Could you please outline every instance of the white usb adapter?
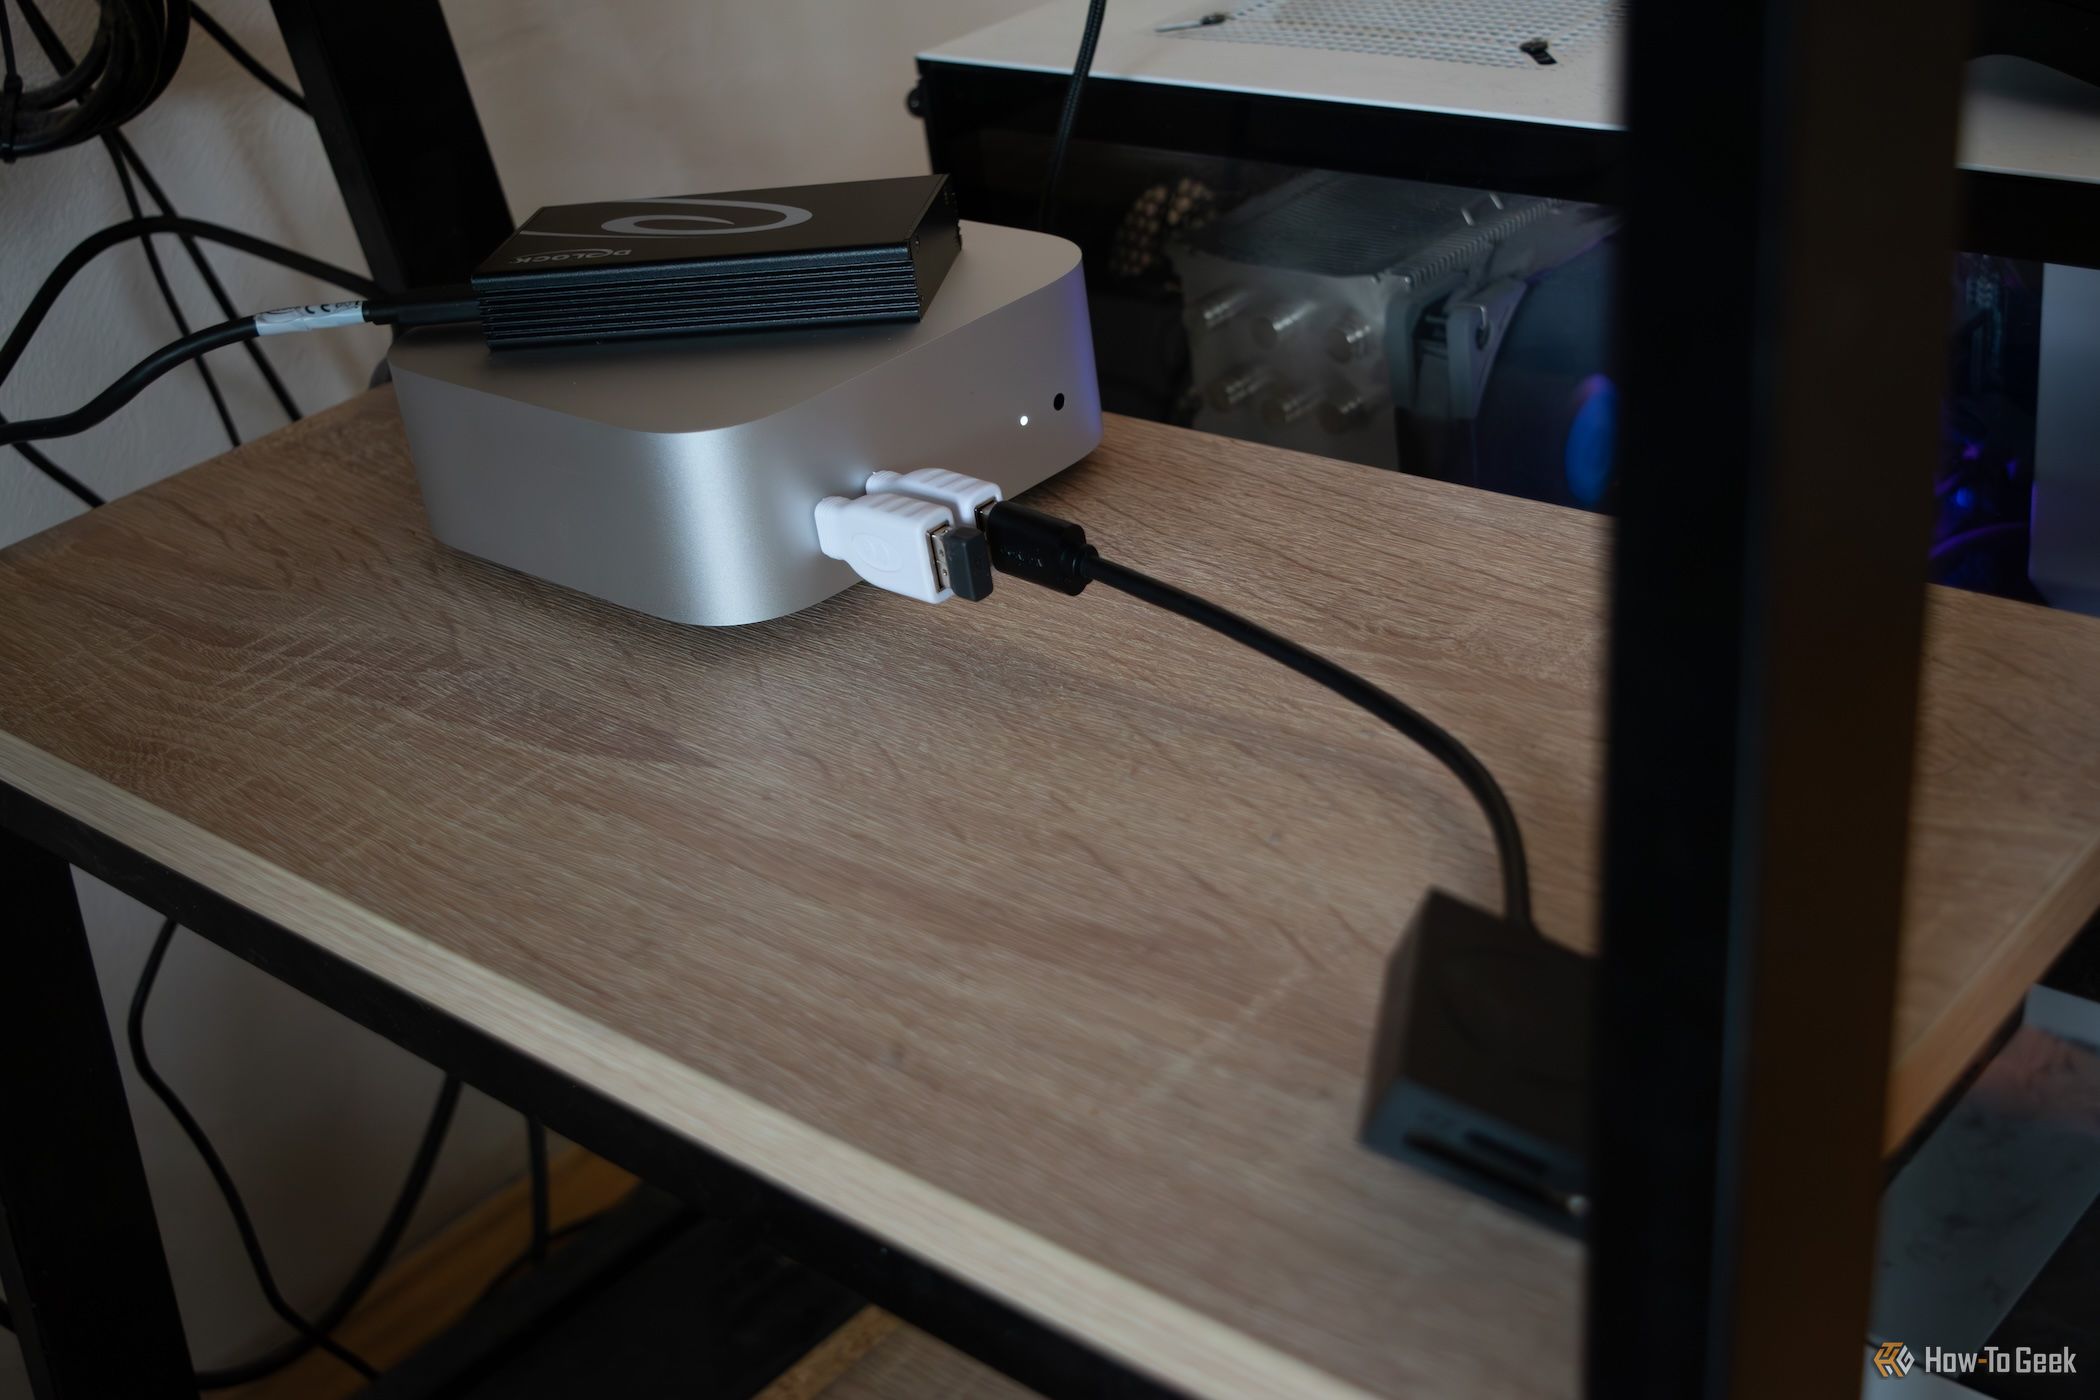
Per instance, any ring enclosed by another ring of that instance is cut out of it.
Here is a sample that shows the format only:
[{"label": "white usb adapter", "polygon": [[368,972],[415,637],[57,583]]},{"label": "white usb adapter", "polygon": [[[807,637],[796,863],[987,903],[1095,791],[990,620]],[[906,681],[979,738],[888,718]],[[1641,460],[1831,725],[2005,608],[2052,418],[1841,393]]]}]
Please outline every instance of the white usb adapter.
[{"label": "white usb adapter", "polygon": [[865,581],[892,592],[936,605],[957,595],[956,584],[961,581],[967,597],[978,598],[989,590],[989,564],[960,568],[965,556],[984,549],[977,523],[981,512],[1003,499],[998,485],[951,471],[928,468],[905,474],[883,471],[872,474],[861,497],[827,497],[816,506],[815,517],[819,547],[826,556],[846,562]]}]

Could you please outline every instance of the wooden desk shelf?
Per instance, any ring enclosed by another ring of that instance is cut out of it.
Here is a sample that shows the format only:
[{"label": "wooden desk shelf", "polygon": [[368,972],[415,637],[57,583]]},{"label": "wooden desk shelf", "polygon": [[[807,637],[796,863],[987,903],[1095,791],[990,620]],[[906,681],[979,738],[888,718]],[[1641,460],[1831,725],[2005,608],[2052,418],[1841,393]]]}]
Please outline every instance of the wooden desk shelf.
[{"label": "wooden desk shelf", "polygon": [[[1426,885],[1493,901],[1489,837],[1457,782],[1371,721],[1270,664],[1100,589],[1076,600],[1004,583],[988,603],[928,608],[862,587],[780,622],[713,632],[652,621],[446,551],[427,538],[391,397],[375,392],[0,554],[0,778],[959,1277],[1190,1392],[1252,1396],[1404,1393],[1546,1397],[1573,1391],[1581,1329],[1576,1245],[1354,1145],[1353,1127],[1383,958]],[[1594,943],[1605,519],[1133,421],[1113,420],[1101,451],[1032,498],[1083,521],[1103,548],[1331,654],[1446,722],[1507,785],[1530,842],[1541,926],[1578,947]],[[1917,1123],[2100,901],[2100,621],[1934,591],[1889,1140]]]}]

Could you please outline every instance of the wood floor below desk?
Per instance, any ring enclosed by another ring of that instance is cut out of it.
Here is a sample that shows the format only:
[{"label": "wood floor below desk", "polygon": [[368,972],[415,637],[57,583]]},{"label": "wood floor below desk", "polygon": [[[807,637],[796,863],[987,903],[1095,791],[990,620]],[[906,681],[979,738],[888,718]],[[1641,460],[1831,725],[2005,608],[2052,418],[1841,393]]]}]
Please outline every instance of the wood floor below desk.
[{"label": "wood floor below desk", "polygon": [[[332,1335],[383,1371],[407,1359],[459,1321],[516,1258],[528,1238],[528,1192],[521,1179],[463,1216],[384,1273],[362,1303]],[[762,1391],[757,1400],[983,1400],[1026,1400],[1033,1392],[880,1310],[869,1306]],[[551,1167],[552,1218],[557,1228],[613,1207],[637,1185],[634,1176],[587,1152],[575,1148],[556,1156]],[[275,1376],[217,1393],[232,1400],[345,1400],[364,1389],[362,1380],[333,1358],[313,1353]]]}]

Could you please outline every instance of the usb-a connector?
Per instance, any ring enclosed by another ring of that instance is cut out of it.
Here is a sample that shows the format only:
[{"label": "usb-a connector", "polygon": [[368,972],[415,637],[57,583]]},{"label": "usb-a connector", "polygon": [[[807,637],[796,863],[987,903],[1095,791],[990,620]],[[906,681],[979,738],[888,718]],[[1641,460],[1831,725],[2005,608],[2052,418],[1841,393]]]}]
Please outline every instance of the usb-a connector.
[{"label": "usb-a connector", "polygon": [[944,469],[928,468],[902,474],[888,471],[878,471],[871,475],[865,488],[870,493],[899,494],[947,506],[958,526],[979,527],[983,513],[1002,500],[1003,494],[996,484]]},{"label": "usb-a connector", "polygon": [[884,471],[871,475],[864,497],[828,497],[815,508],[818,543],[824,555],[847,562],[862,579],[884,589],[932,604],[957,596],[977,601],[991,593],[993,571],[984,536],[977,527],[979,516],[1002,499],[997,485],[941,469],[923,469],[906,474]]},{"label": "usb-a connector", "polygon": [[882,493],[853,498],[829,497],[817,504],[815,515],[819,547],[826,556],[847,562],[862,579],[887,590],[930,603],[941,603],[954,596],[940,569],[935,532],[953,529],[956,522],[947,507],[900,494]]}]

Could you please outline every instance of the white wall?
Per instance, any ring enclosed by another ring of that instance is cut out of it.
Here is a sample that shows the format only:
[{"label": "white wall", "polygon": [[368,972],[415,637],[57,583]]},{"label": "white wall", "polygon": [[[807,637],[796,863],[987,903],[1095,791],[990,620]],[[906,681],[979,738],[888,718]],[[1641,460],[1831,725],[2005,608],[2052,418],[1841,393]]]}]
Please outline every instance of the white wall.
[{"label": "white wall", "polygon": [[[915,50],[1022,9],[1028,0],[712,0],[448,0],[445,6],[513,212],[573,200],[871,177],[926,169],[922,132],[904,108]],[[429,1068],[184,932],[163,967],[148,1026],[157,1061],[209,1130],[245,1192],[286,1292],[309,1309],[328,1295],[377,1225],[411,1150],[437,1081]],[[199,32],[177,82],[127,131],[182,213],[225,223],[362,270],[356,244],[311,124],[244,74]],[[281,1335],[253,1289],[227,1217],[189,1146],[141,1086],[127,1083],[192,1345],[200,1365],[242,1358]],[[173,330],[135,247],[108,252],[68,292],[0,395],[0,412],[20,418],[74,406]],[[93,144],[0,168],[0,323],[11,324],[51,265],[81,237],[126,215],[106,154]],[[98,429],[47,446],[52,456],[106,495],[117,496],[223,450],[226,441],[195,372],[171,374]],[[470,1094],[416,1230],[424,1235],[522,1168],[522,1133],[513,1114]],[[383,331],[364,329],[270,341],[270,350],[303,408],[312,411],[360,390],[385,344]],[[118,1025],[158,918],[83,877],[82,897],[106,1000]],[[0,545],[49,527],[80,509],[12,453],[0,449]],[[223,252],[214,258],[238,311],[326,298],[330,290],[257,261]],[[240,351],[221,351],[212,363],[244,434],[254,438],[284,419]],[[280,73],[291,73],[264,0],[210,0],[213,14]],[[194,326],[220,319],[183,256],[168,244],[163,257]],[[91,0],[47,0],[46,8],[78,53],[92,30]],[[0,1338],[0,1400],[26,1394],[12,1344]]]}]

